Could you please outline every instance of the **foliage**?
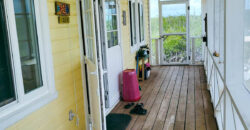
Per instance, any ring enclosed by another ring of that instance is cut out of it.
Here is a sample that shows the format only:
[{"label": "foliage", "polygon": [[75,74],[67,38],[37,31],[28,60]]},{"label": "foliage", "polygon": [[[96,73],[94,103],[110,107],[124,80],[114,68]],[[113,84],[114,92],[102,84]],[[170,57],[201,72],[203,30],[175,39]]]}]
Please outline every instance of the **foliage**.
[{"label": "foliage", "polygon": [[[164,41],[163,45],[164,49],[164,52],[166,56],[166,59],[165,60],[169,61],[174,55],[178,55],[178,57],[183,57],[184,59],[185,55],[186,51],[185,52],[186,48],[186,36],[168,36]],[[176,60],[180,59],[181,61],[181,58],[177,58],[176,56],[176,59],[174,60]]]},{"label": "foliage", "polygon": [[[163,44],[165,56],[165,61],[172,62],[181,62],[186,59],[186,37],[185,35],[181,36],[176,35],[172,36],[169,36],[165,39]],[[163,18],[163,29],[164,33],[184,33],[187,31],[186,28],[186,16],[171,16]],[[201,20],[202,20],[200,16],[190,16],[190,36],[200,36],[201,34],[202,29],[201,26]],[[151,18],[151,34],[152,38],[158,38],[159,36],[159,18]],[[199,39],[197,43],[196,41],[196,46],[200,46],[202,42],[201,43],[201,39]]]},{"label": "foliage", "polygon": [[186,16],[171,16],[163,18],[163,29],[164,33],[181,33],[186,32]]}]

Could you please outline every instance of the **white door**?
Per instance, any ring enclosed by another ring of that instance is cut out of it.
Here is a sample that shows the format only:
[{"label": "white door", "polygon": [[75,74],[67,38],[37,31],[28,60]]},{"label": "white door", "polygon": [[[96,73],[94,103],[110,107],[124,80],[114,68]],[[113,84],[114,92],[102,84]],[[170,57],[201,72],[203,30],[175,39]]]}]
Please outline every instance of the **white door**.
[{"label": "white door", "polygon": [[109,104],[107,110],[106,108],[106,112],[108,112],[119,102],[120,96],[120,90],[119,92],[120,86],[120,79],[122,72],[122,50],[120,42],[119,22],[119,13],[118,4],[116,0],[105,0],[104,3],[104,10],[105,14],[104,18],[105,22],[106,42],[107,52],[107,58],[108,88],[108,94]]},{"label": "white door", "polygon": [[82,12],[81,20],[83,24],[83,31],[84,37],[83,35],[84,43],[84,49],[85,67],[85,71],[87,71],[86,78],[87,95],[88,99],[88,105],[89,109],[88,110],[90,118],[89,120],[90,126],[89,124],[90,129],[99,130],[103,129],[102,128],[102,123],[101,118],[102,120],[101,108],[100,103],[101,105],[100,96],[99,82],[98,71],[98,63],[97,58],[96,43],[95,28],[95,24],[93,6],[93,1],[91,0],[84,0],[82,1],[84,2],[80,3],[81,7],[81,14]]}]

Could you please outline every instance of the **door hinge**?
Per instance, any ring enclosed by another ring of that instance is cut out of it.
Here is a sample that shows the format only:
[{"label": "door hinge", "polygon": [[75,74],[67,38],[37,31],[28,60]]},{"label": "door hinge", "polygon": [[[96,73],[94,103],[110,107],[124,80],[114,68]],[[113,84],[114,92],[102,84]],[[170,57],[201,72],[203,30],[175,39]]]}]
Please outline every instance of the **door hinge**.
[{"label": "door hinge", "polygon": [[83,56],[83,60],[84,64],[88,64],[86,62],[86,56]]},{"label": "door hinge", "polygon": [[105,101],[109,100],[108,99],[109,92],[107,91],[105,91]]},{"label": "door hinge", "polygon": [[105,108],[109,108],[109,91],[105,91],[104,98],[105,96]]}]

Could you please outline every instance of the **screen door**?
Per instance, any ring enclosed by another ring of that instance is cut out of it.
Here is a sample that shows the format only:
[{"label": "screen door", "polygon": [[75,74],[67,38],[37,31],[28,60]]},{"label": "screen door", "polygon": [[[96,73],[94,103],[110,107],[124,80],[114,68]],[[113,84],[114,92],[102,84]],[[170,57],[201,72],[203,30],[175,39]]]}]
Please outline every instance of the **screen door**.
[{"label": "screen door", "polygon": [[188,64],[189,60],[189,55],[188,50],[189,46],[188,42],[189,38],[188,27],[188,9],[187,2],[185,1],[176,1],[172,0],[174,1],[160,1],[159,7],[160,21],[160,25],[159,23],[160,28],[161,44],[161,48],[160,52],[161,56],[161,63],[162,65],[175,64]]}]

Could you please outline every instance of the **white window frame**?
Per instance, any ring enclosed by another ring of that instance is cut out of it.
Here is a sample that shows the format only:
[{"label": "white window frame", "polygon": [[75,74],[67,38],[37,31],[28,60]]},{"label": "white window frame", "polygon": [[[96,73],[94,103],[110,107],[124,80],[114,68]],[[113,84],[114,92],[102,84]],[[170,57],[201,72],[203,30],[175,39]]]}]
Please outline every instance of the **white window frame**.
[{"label": "white window frame", "polygon": [[28,115],[37,110],[57,97],[57,93],[55,88],[53,64],[52,55],[51,43],[50,39],[49,22],[48,14],[47,1],[45,0],[39,0],[41,1],[34,0],[36,17],[36,21],[38,41],[40,56],[42,74],[43,82],[43,86],[32,91],[26,94],[24,92],[23,80],[22,75],[21,64],[19,52],[18,40],[16,27],[14,5],[13,0],[4,0],[4,4],[5,12],[9,41],[11,57],[13,74],[14,87],[16,96],[16,100],[0,108],[0,129],[4,129],[10,126],[23,118]]},{"label": "white window frame", "polygon": [[[140,27],[138,26],[136,26],[136,40],[134,44],[133,45],[132,47],[130,43],[131,51],[131,53],[133,53],[138,50],[141,46],[146,45],[146,35],[145,30],[146,30],[145,26],[146,28],[145,23],[145,9],[143,0],[128,0],[131,1],[132,4],[135,3],[135,13],[134,11],[135,19],[135,23],[133,24],[137,25],[141,25],[139,23],[139,14],[140,16],[139,11],[138,4],[142,4],[143,10],[143,20],[144,36],[144,40],[142,41],[140,41]],[[130,29],[130,34],[131,32],[131,26],[130,19],[129,21],[130,27],[129,31]],[[131,10],[129,9],[129,20],[131,17],[130,16],[130,12]],[[130,42],[132,41],[131,36],[131,34],[130,35]],[[129,3],[128,1],[128,5],[129,7]]]},{"label": "white window frame", "polygon": [[[119,6],[120,6],[119,0],[115,0],[116,4],[116,14],[109,14],[106,12],[106,8],[104,6],[103,14],[104,12],[103,16],[104,14],[104,23],[105,21],[104,26],[105,32],[105,36],[106,40],[105,38],[107,44],[107,48],[105,49],[110,49],[117,46],[121,46],[121,41],[120,32],[121,34],[120,29],[121,31],[120,24],[120,20],[119,15],[120,17],[119,13],[120,14]],[[106,15],[116,15],[117,18],[116,22],[117,20],[117,28],[118,29],[114,30],[107,31],[106,22]],[[107,37],[108,32],[115,32],[113,31],[117,31],[118,37],[117,36],[118,40],[118,44],[113,46],[109,48],[108,45],[108,35]],[[105,0],[104,0],[104,4],[105,2]]]}]

